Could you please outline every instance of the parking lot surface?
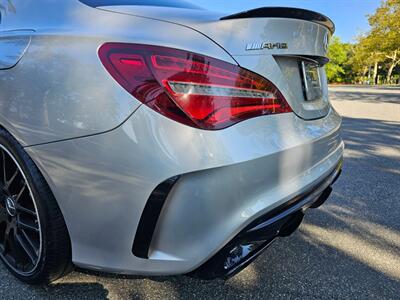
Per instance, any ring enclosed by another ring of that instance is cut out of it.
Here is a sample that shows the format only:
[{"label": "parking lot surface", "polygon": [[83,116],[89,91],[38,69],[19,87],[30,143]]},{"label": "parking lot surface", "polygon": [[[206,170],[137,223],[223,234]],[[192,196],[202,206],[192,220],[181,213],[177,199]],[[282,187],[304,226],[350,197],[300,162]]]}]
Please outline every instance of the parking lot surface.
[{"label": "parking lot surface", "polygon": [[344,173],[335,185],[333,194],[326,204],[317,210],[310,210],[298,231],[290,237],[279,239],[251,265],[237,276],[228,280],[202,281],[183,276],[150,278],[117,276],[82,272],[75,272],[48,287],[32,287],[18,282],[0,264],[0,299],[188,299],[192,298],[207,299],[283,299],[291,298],[312,299],[400,299],[400,88],[346,87],[331,87],[330,92],[333,105],[343,116],[343,136],[346,143]]}]

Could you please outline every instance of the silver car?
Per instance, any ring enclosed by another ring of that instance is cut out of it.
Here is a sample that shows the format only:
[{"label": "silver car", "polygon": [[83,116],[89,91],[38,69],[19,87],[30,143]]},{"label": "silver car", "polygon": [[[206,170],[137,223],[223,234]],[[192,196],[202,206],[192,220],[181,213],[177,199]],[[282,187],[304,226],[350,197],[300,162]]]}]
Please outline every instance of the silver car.
[{"label": "silver car", "polygon": [[319,13],[300,9],[264,7],[231,15],[211,12],[181,0],[0,0],[0,258],[15,276],[28,283],[46,283],[65,275],[73,266],[116,273],[151,275],[185,274],[206,279],[232,276],[245,267],[277,238],[291,234],[301,223],[306,209],[318,207],[327,199],[341,170],[343,146],[339,133],[341,118],[329,104],[325,68],[328,42],[335,29],[332,21]]}]

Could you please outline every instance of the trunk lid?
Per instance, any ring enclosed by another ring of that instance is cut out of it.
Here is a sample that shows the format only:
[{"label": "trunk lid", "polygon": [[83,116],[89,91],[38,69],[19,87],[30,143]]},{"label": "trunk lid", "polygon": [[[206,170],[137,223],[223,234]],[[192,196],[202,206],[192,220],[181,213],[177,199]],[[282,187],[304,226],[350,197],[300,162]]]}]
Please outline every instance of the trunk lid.
[{"label": "trunk lid", "polygon": [[326,54],[329,39],[334,31],[334,25],[328,18],[318,13],[306,10],[291,8],[269,7],[256,9],[227,16],[201,9],[195,8],[167,7],[135,5],[123,5],[119,6],[101,6],[97,8],[109,11],[166,21],[189,27],[204,34],[227,51],[236,61],[240,66],[263,76],[275,84],[285,97],[296,114],[303,119],[316,119],[326,116],[330,109],[325,71],[323,65],[328,62]]}]

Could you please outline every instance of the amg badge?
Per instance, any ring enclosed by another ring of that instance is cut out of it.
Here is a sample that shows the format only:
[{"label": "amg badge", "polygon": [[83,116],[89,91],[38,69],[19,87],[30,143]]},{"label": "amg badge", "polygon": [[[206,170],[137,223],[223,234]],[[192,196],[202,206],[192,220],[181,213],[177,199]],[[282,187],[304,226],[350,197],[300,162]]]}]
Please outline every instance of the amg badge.
[{"label": "amg badge", "polygon": [[255,50],[270,49],[270,50],[275,49],[288,49],[288,44],[286,43],[271,43],[266,42],[262,43],[251,43],[247,44],[246,49],[247,51],[251,50]]}]

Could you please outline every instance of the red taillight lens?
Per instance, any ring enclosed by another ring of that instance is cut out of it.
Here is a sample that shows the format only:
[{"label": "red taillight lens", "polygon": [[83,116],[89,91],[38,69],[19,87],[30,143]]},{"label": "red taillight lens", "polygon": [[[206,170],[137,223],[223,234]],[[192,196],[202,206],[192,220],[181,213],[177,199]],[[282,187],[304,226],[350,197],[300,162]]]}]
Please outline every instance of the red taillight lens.
[{"label": "red taillight lens", "polygon": [[291,112],[292,110],[282,95],[272,83],[258,75],[234,65],[209,57],[185,51],[155,46],[118,43],[106,43],[99,48],[99,56],[103,64],[114,79],[130,93],[139,100],[156,111],[174,120],[194,127],[211,130],[222,129],[246,119],[263,115]]}]

